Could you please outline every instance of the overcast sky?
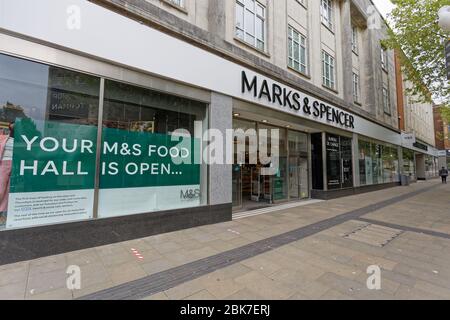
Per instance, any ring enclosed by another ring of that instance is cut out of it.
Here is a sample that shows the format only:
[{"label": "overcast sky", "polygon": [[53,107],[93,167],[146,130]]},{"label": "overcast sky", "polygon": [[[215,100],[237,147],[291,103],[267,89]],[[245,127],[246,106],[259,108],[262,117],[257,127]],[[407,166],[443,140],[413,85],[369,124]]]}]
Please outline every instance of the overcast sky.
[{"label": "overcast sky", "polygon": [[394,6],[391,2],[390,0],[373,0],[374,3],[383,16],[386,17],[387,14],[390,13]]}]

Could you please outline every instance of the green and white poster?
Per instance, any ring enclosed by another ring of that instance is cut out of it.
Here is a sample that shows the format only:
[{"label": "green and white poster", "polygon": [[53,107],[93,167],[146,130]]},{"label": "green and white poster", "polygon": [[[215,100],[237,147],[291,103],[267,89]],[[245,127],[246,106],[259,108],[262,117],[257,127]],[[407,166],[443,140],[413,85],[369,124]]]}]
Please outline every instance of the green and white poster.
[{"label": "green and white poster", "polygon": [[200,190],[200,165],[195,161],[200,156],[200,145],[198,140],[190,138],[173,139],[169,135],[141,132],[125,132],[121,130],[105,128],[103,132],[99,202],[99,217],[110,217],[199,206],[201,197]]},{"label": "green and white poster", "polygon": [[28,119],[16,120],[15,129],[13,155],[13,164],[11,176],[7,221],[7,228],[17,228],[80,220],[92,218],[93,214],[97,127],[39,121]]},{"label": "green and white poster", "polygon": [[7,221],[7,228],[17,228],[89,219],[93,217],[94,207],[95,175],[99,174],[100,184],[98,203],[98,217],[102,218],[199,206],[201,200],[199,155],[201,146],[197,140],[186,137],[175,139],[168,135],[103,128],[99,172],[96,172],[97,134],[97,127],[53,122],[36,121],[29,119],[16,120],[14,148]]}]

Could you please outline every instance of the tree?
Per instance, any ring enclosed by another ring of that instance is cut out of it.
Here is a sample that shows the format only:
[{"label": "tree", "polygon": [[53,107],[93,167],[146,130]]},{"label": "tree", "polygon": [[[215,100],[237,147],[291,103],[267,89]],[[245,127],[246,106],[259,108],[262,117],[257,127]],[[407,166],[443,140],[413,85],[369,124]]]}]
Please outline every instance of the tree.
[{"label": "tree", "polygon": [[[388,17],[389,22],[392,28],[389,32],[389,37],[383,44],[392,49],[397,49],[405,54],[399,56],[402,60],[403,72],[406,78],[414,84],[413,88],[407,90],[407,94],[411,96],[420,96],[424,100],[430,101],[432,97],[437,100],[442,101],[444,106],[450,107],[450,86],[446,74],[444,46],[445,41],[450,37],[450,34],[445,32],[439,27],[437,14],[440,8],[448,4],[448,0],[391,0],[396,6]],[[443,112],[443,115],[450,119],[450,112]]]}]

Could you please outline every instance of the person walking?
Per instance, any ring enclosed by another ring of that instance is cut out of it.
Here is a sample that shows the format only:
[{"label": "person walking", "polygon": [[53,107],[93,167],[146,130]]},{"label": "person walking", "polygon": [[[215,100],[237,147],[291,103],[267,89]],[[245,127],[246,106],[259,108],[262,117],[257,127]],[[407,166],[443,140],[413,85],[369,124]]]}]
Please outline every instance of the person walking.
[{"label": "person walking", "polygon": [[445,184],[447,184],[447,178],[449,174],[449,171],[444,167],[442,167],[441,171],[440,169],[439,175],[440,175],[442,179],[442,183]]}]

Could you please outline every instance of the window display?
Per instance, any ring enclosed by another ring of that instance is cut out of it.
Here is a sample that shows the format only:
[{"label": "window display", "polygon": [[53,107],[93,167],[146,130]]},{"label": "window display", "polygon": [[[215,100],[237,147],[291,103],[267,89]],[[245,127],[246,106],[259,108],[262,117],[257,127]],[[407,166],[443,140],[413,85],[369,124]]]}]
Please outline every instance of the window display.
[{"label": "window display", "polygon": [[[105,79],[101,146],[98,146],[98,130],[101,78],[0,54],[0,229],[12,229],[122,215],[134,214],[199,206],[206,203],[205,167],[200,164],[201,143],[194,138],[194,121],[201,121],[206,131],[206,105],[201,103]],[[99,181],[98,207],[94,207],[96,177]],[[177,130],[181,135],[172,135]]]},{"label": "window display", "polygon": [[[204,104],[138,87],[112,81],[106,81],[105,92],[103,131],[103,148],[101,156],[101,170],[98,214],[101,218],[199,206],[206,201],[204,193],[201,189],[201,164],[195,160],[200,158],[200,141],[194,139],[194,121],[203,121],[206,109]],[[181,130],[190,136],[180,138],[171,136],[175,130]]]},{"label": "window display", "polygon": [[362,186],[367,185],[379,184],[386,183],[399,182],[399,165],[398,150],[396,146],[385,144],[379,144],[363,140],[359,140],[359,149],[360,159],[359,163],[360,173],[360,183]]},{"label": "window display", "polygon": [[93,203],[95,167],[95,160],[100,82],[100,78],[60,68],[33,62],[0,54],[0,123],[7,123],[10,129],[2,131],[1,145],[2,152],[0,166],[0,228],[16,228],[86,219],[92,218],[93,212]]}]

